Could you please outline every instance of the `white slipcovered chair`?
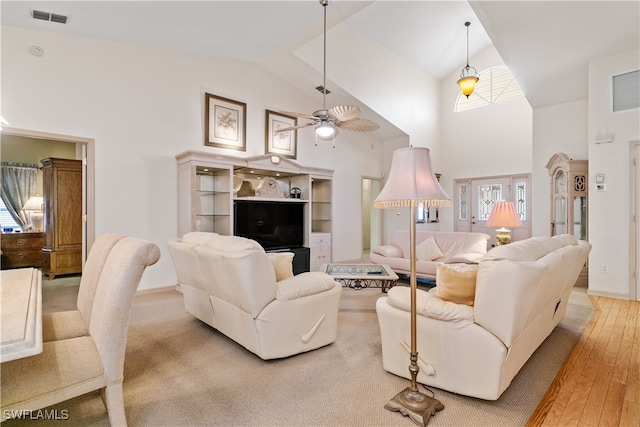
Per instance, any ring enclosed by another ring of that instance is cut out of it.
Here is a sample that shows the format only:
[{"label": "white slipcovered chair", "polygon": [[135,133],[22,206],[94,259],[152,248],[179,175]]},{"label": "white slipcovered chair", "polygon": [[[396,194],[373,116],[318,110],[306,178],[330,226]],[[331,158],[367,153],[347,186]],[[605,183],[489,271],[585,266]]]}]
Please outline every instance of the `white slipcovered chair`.
[{"label": "white slipcovered chair", "polygon": [[337,337],[337,317],[342,288],[331,276],[320,272],[307,272],[292,276],[292,253],[266,253],[256,241],[236,236],[225,236],[214,233],[193,232],[167,242],[174,263],[186,310],[197,318],[211,326],[265,360],[285,357],[319,348],[334,342]]},{"label": "white slipcovered chair", "polygon": [[87,335],[43,343],[43,352],[38,355],[2,363],[0,367],[1,394],[0,399],[0,413],[3,420],[25,411],[34,411],[81,395],[96,390],[100,390],[107,409],[111,425],[126,425],[123,397],[123,371],[128,328],[134,295],[145,268],[156,263],[160,256],[159,248],[154,244],[128,236],[118,241],[111,250],[104,265],[95,292],[94,303]]}]

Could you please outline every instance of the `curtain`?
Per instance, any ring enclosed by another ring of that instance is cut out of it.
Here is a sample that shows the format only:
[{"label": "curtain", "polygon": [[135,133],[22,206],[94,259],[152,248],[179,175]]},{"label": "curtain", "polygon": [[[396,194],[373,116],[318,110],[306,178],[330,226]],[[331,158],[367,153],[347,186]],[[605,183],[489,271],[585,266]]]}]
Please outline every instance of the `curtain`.
[{"label": "curtain", "polygon": [[37,188],[37,175],[38,167],[34,164],[27,164],[4,162],[0,162],[0,194],[9,212],[17,223],[23,226],[29,223],[28,217],[22,208],[31,195],[35,195]]}]

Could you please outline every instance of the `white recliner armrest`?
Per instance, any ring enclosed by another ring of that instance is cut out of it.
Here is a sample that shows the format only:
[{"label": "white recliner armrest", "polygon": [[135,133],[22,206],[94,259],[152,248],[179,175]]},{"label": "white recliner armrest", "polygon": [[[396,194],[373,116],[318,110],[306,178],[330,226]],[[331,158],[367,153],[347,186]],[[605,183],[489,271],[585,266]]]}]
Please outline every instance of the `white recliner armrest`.
[{"label": "white recliner armrest", "polygon": [[307,296],[317,294],[332,289],[339,284],[330,276],[321,272],[305,272],[284,280],[280,281],[276,283],[277,291],[277,295],[276,300],[285,301],[301,298]]}]

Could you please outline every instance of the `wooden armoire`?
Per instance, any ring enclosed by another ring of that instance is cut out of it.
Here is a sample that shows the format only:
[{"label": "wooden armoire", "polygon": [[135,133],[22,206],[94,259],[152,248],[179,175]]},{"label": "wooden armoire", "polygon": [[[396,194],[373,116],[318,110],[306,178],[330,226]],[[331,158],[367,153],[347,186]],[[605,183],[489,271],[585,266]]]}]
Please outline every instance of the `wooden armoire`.
[{"label": "wooden armoire", "polygon": [[82,164],[80,160],[53,158],[41,159],[43,176],[44,224],[44,245],[42,251],[42,273],[52,279],[57,275],[81,273],[82,269],[82,242],[83,238],[82,223]]}]

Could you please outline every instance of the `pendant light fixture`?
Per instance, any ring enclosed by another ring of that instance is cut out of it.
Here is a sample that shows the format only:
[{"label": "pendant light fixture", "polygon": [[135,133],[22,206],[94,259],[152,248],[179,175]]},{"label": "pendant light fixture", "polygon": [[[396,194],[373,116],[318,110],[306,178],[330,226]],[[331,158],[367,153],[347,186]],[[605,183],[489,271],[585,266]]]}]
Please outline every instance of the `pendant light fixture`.
[{"label": "pendant light fixture", "polygon": [[469,26],[472,24],[469,22],[465,22],[466,29],[467,35],[467,64],[462,70],[460,78],[457,82],[459,86],[462,93],[468,98],[472,94],[479,79],[475,68],[469,66]]}]

